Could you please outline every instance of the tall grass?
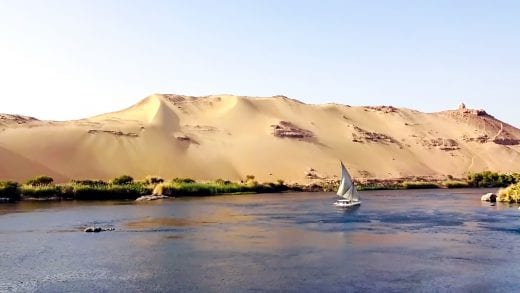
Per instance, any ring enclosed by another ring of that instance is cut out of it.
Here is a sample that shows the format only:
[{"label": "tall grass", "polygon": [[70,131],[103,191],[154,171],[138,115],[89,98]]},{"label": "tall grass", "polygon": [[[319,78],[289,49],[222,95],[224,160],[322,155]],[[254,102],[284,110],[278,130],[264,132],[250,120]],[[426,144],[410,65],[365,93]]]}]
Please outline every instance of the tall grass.
[{"label": "tall grass", "polygon": [[68,183],[69,184],[57,185],[45,185],[41,186],[23,185],[21,188],[21,193],[23,198],[32,199],[50,199],[54,198],[63,199],[90,200],[121,199],[135,199],[142,195],[151,194],[152,188],[139,183],[132,183],[123,185],[107,184],[90,184]]},{"label": "tall grass", "polygon": [[358,184],[357,183],[356,188],[361,191],[374,190],[396,190],[403,189],[403,185],[396,183],[365,183],[363,184]]},{"label": "tall grass", "polygon": [[73,199],[82,200],[93,200],[116,199],[135,199],[139,197],[144,195],[151,194],[152,188],[139,183],[128,183],[130,184],[118,185],[114,184],[104,185],[86,185],[74,184],[70,185],[70,194]]},{"label": "tall grass", "polygon": [[245,183],[238,183],[220,179],[213,182],[198,182],[189,178],[177,178],[167,183],[161,183],[162,179],[152,179],[148,178],[142,181],[135,181],[129,176],[120,176],[110,182],[98,180],[74,180],[70,183],[62,184],[32,185],[26,184],[21,187],[20,192],[23,198],[29,199],[33,198],[38,199],[51,199],[55,198],[62,199],[89,200],[124,199],[135,199],[141,196],[151,194],[153,192],[169,196],[200,196],[222,194],[247,193],[259,193],[278,192],[288,190],[288,187],[281,180],[277,183],[269,183],[259,184],[255,181],[249,180]]},{"label": "tall grass", "polygon": [[198,196],[222,194],[245,193],[259,193],[280,192],[288,189],[287,185],[281,184],[269,183],[259,184],[255,182],[239,183],[219,180],[215,182],[206,182],[202,183],[200,182],[180,181],[176,180],[162,185],[163,194],[169,196]]},{"label": "tall grass", "polygon": [[60,186],[52,185],[32,185],[26,184],[21,187],[22,198],[27,198],[42,199],[57,198],[62,198],[62,191]]},{"label": "tall grass", "polygon": [[412,182],[403,182],[402,185],[404,189],[431,189],[440,188],[439,184],[431,182],[424,182],[420,181],[414,182],[416,181]]},{"label": "tall grass", "polygon": [[471,187],[471,184],[469,182],[463,181],[458,181],[450,180],[442,183],[445,187],[450,188],[466,188]]},{"label": "tall grass", "polygon": [[195,182],[191,183],[177,182],[172,182],[167,184],[163,184],[163,194],[169,196],[192,195],[212,195],[224,193],[236,193],[245,191],[245,187],[241,185],[237,184],[228,184],[224,185],[213,183],[199,183]]}]

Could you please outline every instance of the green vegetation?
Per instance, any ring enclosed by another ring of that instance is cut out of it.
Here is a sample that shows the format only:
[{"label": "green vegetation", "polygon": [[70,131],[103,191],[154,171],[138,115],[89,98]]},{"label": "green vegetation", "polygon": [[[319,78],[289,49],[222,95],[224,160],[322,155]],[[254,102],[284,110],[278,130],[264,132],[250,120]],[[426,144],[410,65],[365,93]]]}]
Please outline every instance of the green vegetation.
[{"label": "green vegetation", "polygon": [[102,185],[106,185],[110,184],[102,180],[92,180],[88,179],[86,180],[72,180],[73,185],[74,184],[83,185],[92,186]]},{"label": "green vegetation", "polygon": [[380,182],[382,183],[371,183],[359,184],[357,185],[357,189],[361,191],[374,190],[395,190],[404,189],[400,184],[394,183],[384,183]]},{"label": "green vegetation", "polygon": [[134,179],[130,176],[126,175],[122,175],[122,176],[117,177],[112,180],[112,184],[117,185],[127,185],[133,183]]},{"label": "green vegetation", "polygon": [[0,199],[6,200],[9,201],[16,201],[20,199],[21,197],[21,192],[19,184],[17,182],[9,181],[0,181]]},{"label": "green vegetation", "polygon": [[[247,175],[245,179],[239,182],[234,182],[222,179],[206,182],[200,182],[190,178],[176,178],[168,182],[157,176],[149,176],[140,181],[136,181],[131,176],[123,175],[108,181],[87,179],[81,180],[76,180],[63,184],[55,184],[53,178],[46,176],[39,176],[28,181],[23,185],[10,181],[0,182],[0,198],[5,200],[14,201],[25,198],[46,199],[102,200],[111,199],[135,199],[141,196],[154,193],[169,196],[204,196],[220,194],[259,193],[268,193],[288,191],[322,191],[331,192],[337,190],[339,181],[315,182],[309,185],[292,184],[287,186],[281,178],[274,183],[258,183],[253,175]],[[466,179],[458,180],[449,174],[447,181],[426,181],[420,179],[416,181],[383,180],[361,183],[357,183],[358,190],[409,189],[442,188],[489,187],[509,187],[500,192],[499,200],[509,202],[520,202],[520,174],[500,174],[487,171],[485,172],[469,174]]]},{"label": "green vegetation", "polygon": [[169,196],[198,196],[222,194],[282,192],[290,189],[281,179],[276,183],[266,183],[260,184],[253,180],[255,176],[249,176],[247,181],[239,183],[221,179],[217,179],[213,182],[198,182],[190,178],[176,178],[166,184],[160,177],[150,176],[141,181],[136,181],[130,176],[124,175],[113,179],[109,182],[89,179],[77,180],[62,184],[54,184],[52,177],[42,176],[32,179],[22,186],[15,182],[0,182],[0,197],[10,200],[29,199],[63,199],[86,200],[129,199],[135,199],[141,196],[152,194],[152,192]]},{"label": "green vegetation", "polygon": [[486,171],[482,172],[468,174],[467,178],[463,179],[456,179],[451,175],[447,175],[447,181],[433,181],[429,180],[411,181],[382,181],[357,184],[359,190],[381,190],[416,189],[445,188],[458,188],[481,187],[505,187],[515,183],[520,182],[520,173],[506,174],[500,174],[495,172]]},{"label": "green vegetation", "polygon": [[473,173],[469,174],[467,178],[467,182],[473,187],[506,187],[510,185],[515,183],[520,182],[520,173],[506,174],[499,174],[495,172],[487,171],[477,173]]},{"label": "green vegetation", "polygon": [[113,184],[103,185],[87,185],[73,184],[69,186],[69,191],[63,195],[70,195],[65,197],[80,200],[92,200],[115,199],[135,199],[144,195],[151,194],[152,188],[140,183],[127,183],[120,185]]},{"label": "green vegetation", "polygon": [[144,181],[143,183],[147,185],[153,184],[157,184],[165,182],[164,181],[161,177],[155,176],[147,176]]},{"label": "green vegetation", "polygon": [[27,181],[26,184],[26,185],[35,186],[43,186],[52,184],[54,182],[53,178],[52,178],[48,176],[40,176],[36,177]]},{"label": "green vegetation", "polygon": [[361,184],[357,184],[357,189],[362,191],[371,190],[392,190],[415,189],[432,189],[441,188],[444,186],[439,182],[415,181],[406,181],[402,182],[374,182]]},{"label": "green vegetation", "polygon": [[58,198],[62,198],[62,194],[60,186],[52,185],[32,185],[26,184],[21,187],[21,193],[24,198],[43,199]]},{"label": "green vegetation", "polygon": [[239,183],[226,181],[219,179],[213,182],[197,182],[194,180],[188,178],[186,179],[175,179],[171,182],[166,184],[162,184],[162,190],[164,195],[171,196],[198,196],[222,194],[245,193],[268,193],[285,191],[289,189],[283,182],[259,184],[255,181],[250,180],[245,183]]},{"label": "green vegetation", "polygon": [[172,181],[172,183],[187,183],[185,184],[195,183],[195,180],[194,180],[190,178],[174,178]]},{"label": "green vegetation", "polygon": [[450,180],[442,183],[442,185],[448,188],[465,188],[472,187],[470,183],[466,181],[460,181]]},{"label": "green vegetation", "polygon": [[501,189],[498,194],[497,200],[501,202],[518,203],[520,203],[520,183],[515,183],[517,184],[513,184],[508,187],[504,189]]},{"label": "green vegetation", "polygon": [[402,185],[404,189],[431,189],[440,188],[440,185],[437,183],[432,182],[414,181],[412,182],[406,181],[402,183]]}]

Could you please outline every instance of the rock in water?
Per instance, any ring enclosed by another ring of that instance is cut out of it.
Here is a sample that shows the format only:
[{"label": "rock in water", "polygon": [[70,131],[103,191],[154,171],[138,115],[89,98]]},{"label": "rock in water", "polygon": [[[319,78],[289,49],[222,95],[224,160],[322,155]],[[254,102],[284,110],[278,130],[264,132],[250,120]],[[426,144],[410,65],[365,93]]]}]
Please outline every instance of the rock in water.
[{"label": "rock in water", "polygon": [[96,232],[100,232],[98,231],[97,231],[96,227],[88,227],[84,229],[84,232],[89,232],[87,233]]},{"label": "rock in water", "polygon": [[97,233],[105,231],[113,231],[116,229],[114,228],[109,228],[95,227],[91,226],[84,229],[84,232],[91,233]]},{"label": "rock in water", "polygon": [[167,196],[159,195],[149,195],[145,196],[142,196],[136,199],[136,201],[142,201],[146,200],[150,201],[154,200],[163,199],[169,198]]},{"label": "rock in water", "polygon": [[493,193],[488,193],[483,195],[482,194],[481,201],[496,202],[496,200],[497,196]]}]

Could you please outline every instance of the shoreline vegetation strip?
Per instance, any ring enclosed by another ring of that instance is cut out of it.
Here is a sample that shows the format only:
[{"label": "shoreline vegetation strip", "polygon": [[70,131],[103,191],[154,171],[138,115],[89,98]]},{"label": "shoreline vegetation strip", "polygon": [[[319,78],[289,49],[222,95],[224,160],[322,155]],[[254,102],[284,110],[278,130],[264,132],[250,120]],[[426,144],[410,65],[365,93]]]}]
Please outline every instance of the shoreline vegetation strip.
[{"label": "shoreline vegetation strip", "polygon": [[[188,178],[176,178],[170,181],[164,181],[161,177],[149,176],[142,180],[136,181],[131,176],[123,175],[109,181],[97,180],[74,180],[67,183],[55,184],[53,178],[46,176],[40,176],[29,180],[23,184],[12,181],[0,181],[0,200],[5,201],[16,201],[26,199],[54,199],[97,200],[134,199],[144,195],[157,194],[169,196],[205,196],[222,194],[267,193],[274,193],[290,191],[297,192],[304,191],[308,192],[321,191],[331,192],[337,189],[339,181],[328,181],[316,182],[305,185],[299,184],[286,184],[282,179],[276,182],[262,183],[257,182],[254,175],[247,175],[245,180],[236,182],[220,179],[213,181],[198,181]],[[379,180],[357,183],[358,190],[391,190],[414,189],[449,188],[502,187],[508,187],[499,192],[499,201],[508,202],[520,202],[520,173],[502,174],[488,171],[477,173],[472,173],[463,179],[456,179],[450,176],[445,181],[438,181],[418,180],[414,181],[398,180]]]}]

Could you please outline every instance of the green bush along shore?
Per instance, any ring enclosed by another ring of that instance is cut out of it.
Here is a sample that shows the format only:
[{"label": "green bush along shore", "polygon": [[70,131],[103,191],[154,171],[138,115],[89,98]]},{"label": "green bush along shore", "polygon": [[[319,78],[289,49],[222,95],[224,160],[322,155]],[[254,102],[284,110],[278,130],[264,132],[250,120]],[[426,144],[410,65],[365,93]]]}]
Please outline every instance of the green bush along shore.
[{"label": "green bush along shore", "polygon": [[209,182],[198,182],[189,178],[176,178],[167,183],[159,177],[149,176],[141,181],[135,181],[131,176],[123,175],[108,182],[100,180],[74,180],[68,183],[60,184],[55,184],[52,178],[45,176],[40,176],[30,180],[22,185],[12,181],[0,182],[0,199],[11,201],[22,199],[64,199],[87,200],[124,199],[135,199],[141,196],[151,194],[155,191],[168,196],[198,196],[222,194],[249,193],[258,193],[281,192],[289,189],[280,179],[275,183],[266,183],[260,184],[254,180],[254,176],[249,175],[245,182],[233,182],[220,179]]},{"label": "green bush along shore", "polygon": [[499,191],[497,200],[501,202],[518,203],[520,203],[520,183],[515,183],[506,188],[502,189]]},{"label": "green bush along shore", "polygon": [[[138,181],[127,175],[123,175],[108,181],[87,179],[83,180],[73,180],[67,183],[56,184],[52,178],[47,176],[39,176],[29,180],[23,184],[11,181],[0,181],[0,201],[14,201],[22,199],[65,199],[88,200],[121,199],[135,199],[141,196],[154,193],[169,196],[203,196],[221,194],[254,193],[267,193],[289,191],[335,191],[338,187],[340,181],[333,181],[313,182],[306,185],[296,184],[286,184],[280,179],[275,183],[258,183],[253,175],[247,175],[244,181],[236,182],[220,179],[213,181],[196,181],[190,178],[178,178],[168,181],[156,176],[149,176],[142,180]],[[520,174],[516,173],[510,174],[502,174],[486,171],[478,173],[471,173],[464,179],[456,179],[448,175],[448,180],[429,181],[424,179],[408,181],[404,180],[376,180],[357,183],[358,190],[405,189],[446,188],[486,187],[509,187],[501,191],[499,200],[510,202],[520,202],[520,186],[516,185],[520,180]]]}]

